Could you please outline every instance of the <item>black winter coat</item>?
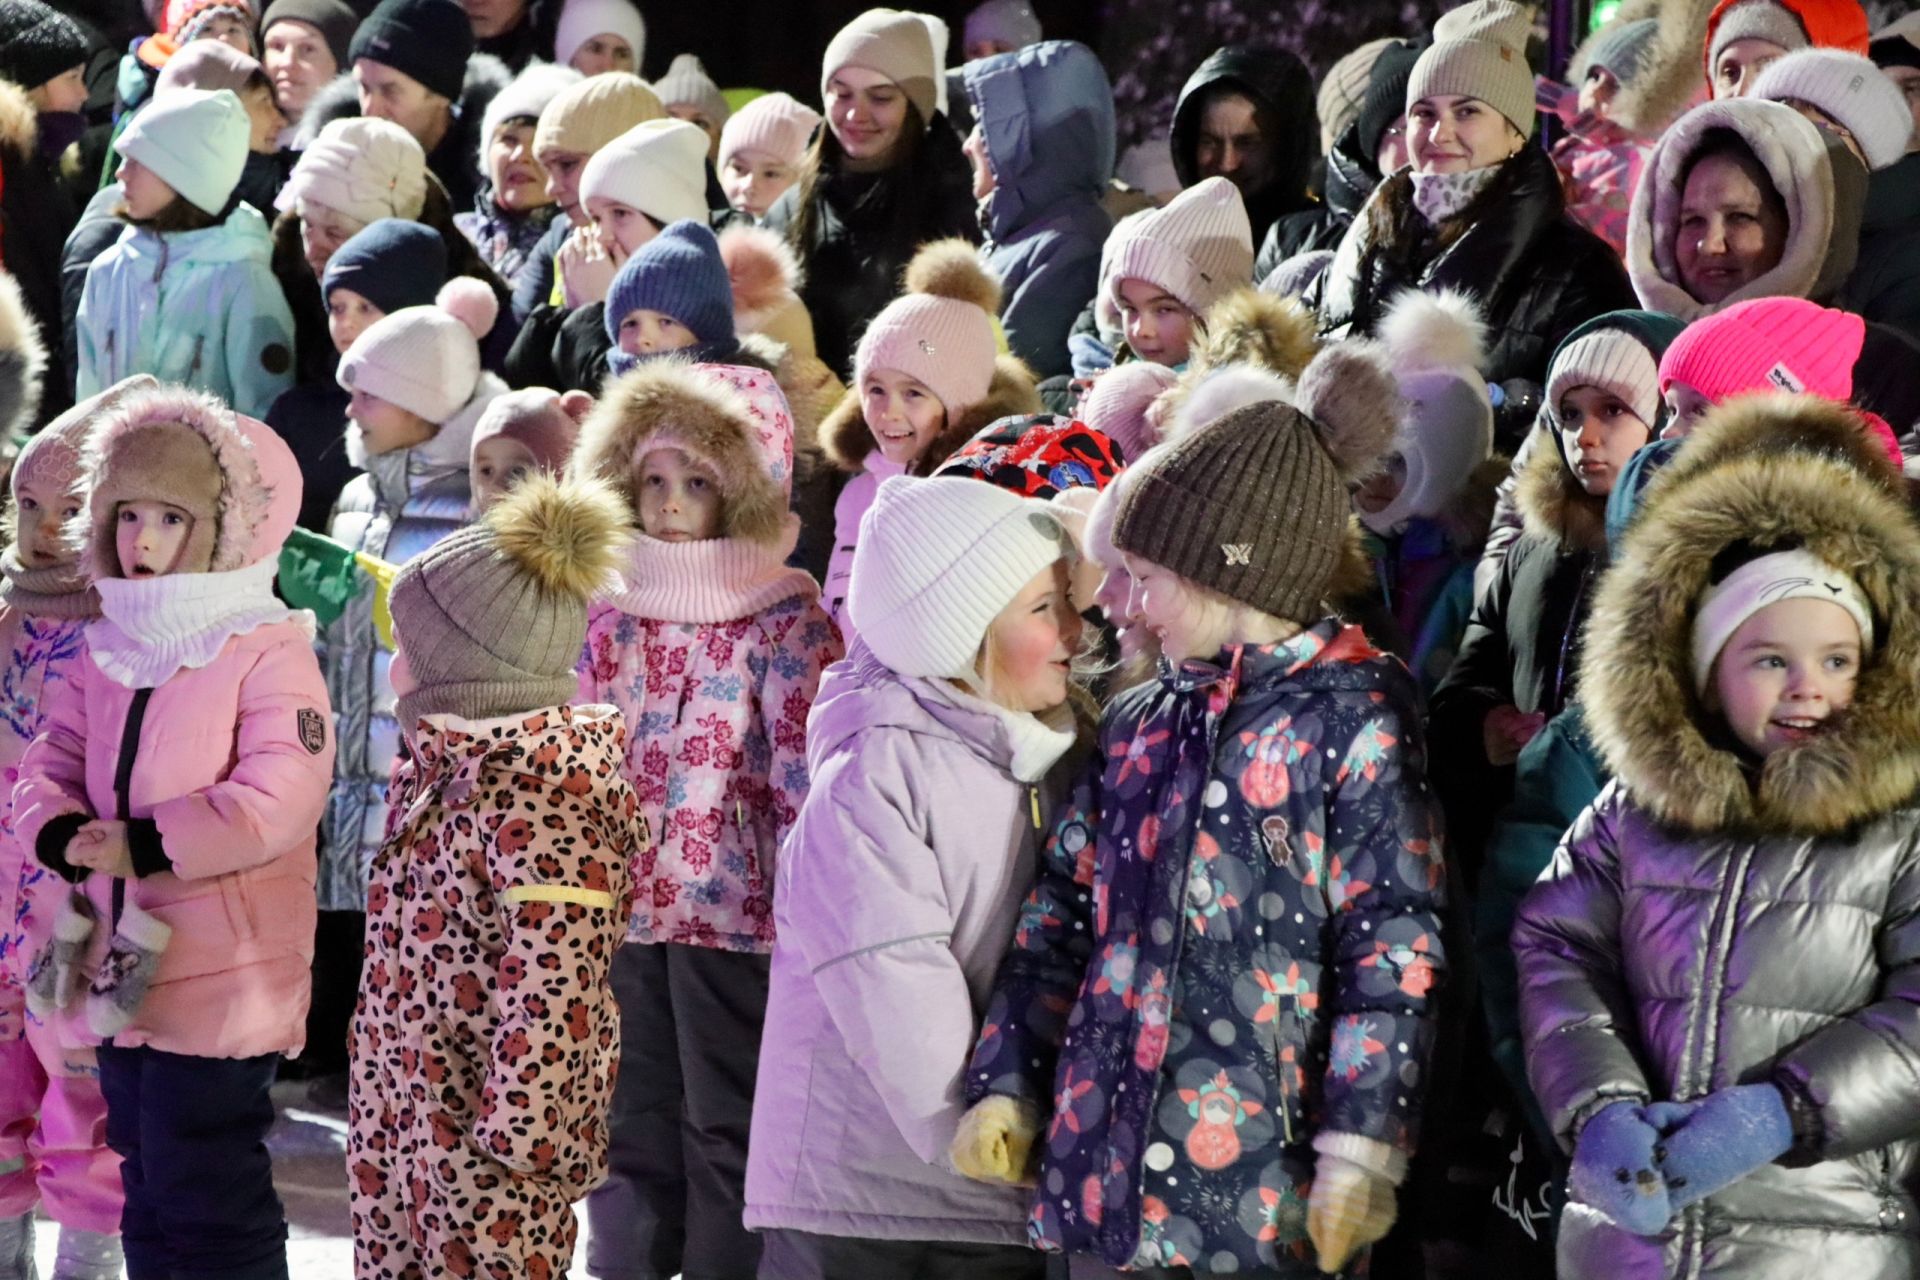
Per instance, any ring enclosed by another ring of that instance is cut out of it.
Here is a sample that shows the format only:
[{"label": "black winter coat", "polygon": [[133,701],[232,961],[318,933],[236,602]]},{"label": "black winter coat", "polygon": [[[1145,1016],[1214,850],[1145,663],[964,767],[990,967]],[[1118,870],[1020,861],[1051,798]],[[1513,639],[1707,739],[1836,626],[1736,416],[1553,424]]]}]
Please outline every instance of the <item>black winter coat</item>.
[{"label": "black winter coat", "polygon": [[1920,338],[1920,153],[1914,153],[1869,177],[1860,235],[1857,264],[1844,286],[1836,305],[1872,321],[1895,327],[1913,338]]},{"label": "black winter coat", "polygon": [[1359,155],[1356,128],[1350,125],[1326,157],[1321,201],[1316,207],[1282,216],[1269,229],[1257,256],[1254,278],[1256,282],[1264,281],[1276,266],[1294,256],[1306,252],[1336,249],[1380,180],[1372,161]]},{"label": "black winter coat", "polygon": [[1406,288],[1462,290],[1479,300],[1489,328],[1485,374],[1492,383],[1519,378],[1543,385],[1552,352],[1574,327],[1601,314],[1638,305],[1621,260],[1603,240],[1573,222],[1564,211],[1560,178],[1547,153],[1533,145],[1521,150],[1460,215],[1436,230],[1412,207],[1412,178],[1406,169],[1381,183],[1341,242],[1334,260],[1306,299],[1317,308],[1323,337],[1371,336],[1396,296]]},{"label": "black winter coat", "polygon": [[[19,88],[7,83],[0,107],[0,254],[5,270],[17,280],[29,314],[39,327],[43,344],[50,355],[62,351],[65,335],[59,269],[63,242],[79,217],[50,160],[41,155],[37,115]],[[72,381],[62,376],[58,360],[49,359],[43,377],[36,429],[72,403]]]},{"label": "black winter coat", "polygon": [[547,305],[538,306],[526,320],[507,355],[504,376],[511,388],[545,387],[556,391],[581,390],[597,397],[608,372],[607,356],[613,345],[604,328],[605,303],[593,303],[573,310]]},{"label": "black winter coat", "polygon": [[334,505],[348,481],[360,473],[348,459],[345,444],[350,394],[332,381],[292,387],[274,400],[265,420],[287,444],[298,462],[303,482],[299,526],[317,533],[327,534]]}]

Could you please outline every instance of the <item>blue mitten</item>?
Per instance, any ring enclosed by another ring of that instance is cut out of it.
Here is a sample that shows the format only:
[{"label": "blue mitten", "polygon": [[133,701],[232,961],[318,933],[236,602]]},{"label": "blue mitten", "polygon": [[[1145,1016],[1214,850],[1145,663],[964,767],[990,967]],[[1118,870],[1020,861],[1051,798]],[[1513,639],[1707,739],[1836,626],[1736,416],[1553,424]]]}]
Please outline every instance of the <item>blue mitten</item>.
[{"label": "blue mitten", "polygon": [[1607,1106],[1587,1120],[1575,1145],[1568,1187],[1579,1201],[1600,1210],[1627,1230],[1642,1236],[1656,1235],[1665,1228],[1671,1216],[1668,1188],[1659,1171],[1655,1151],[1660,1133],[1643,1118],[1640,1105],[1622,1101]]},{"label": "blue mitten", "polygon": [[1694,1103],[1656,1104],[1645,1109],[1646,1119],[1662,1133],[1660,1166],[1674,1211],[1721,1190],[1778,1158],[1791,1148],[1794,1137],[1792,1121],[1783,1096],[1775,1085],[1762,1083],[1722,1089]]}]

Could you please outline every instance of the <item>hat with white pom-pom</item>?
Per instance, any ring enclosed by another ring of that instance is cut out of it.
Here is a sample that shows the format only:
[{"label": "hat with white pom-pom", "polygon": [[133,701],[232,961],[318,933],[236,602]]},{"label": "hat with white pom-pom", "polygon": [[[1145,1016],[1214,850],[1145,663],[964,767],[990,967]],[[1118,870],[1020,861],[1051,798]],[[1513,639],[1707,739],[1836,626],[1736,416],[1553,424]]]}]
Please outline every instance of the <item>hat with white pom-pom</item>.
[{"label": "hat with white pom-pom", "polygon": [[439,292],[434,305],[405,308],[385,316],[364,330],[341,358],[337,378],[342,389],[365,391],[439,426],[454,416],[472,397],[482,373],[478,341],[490,331],[498,314],[498,302],[490,287],[475,278],[462,276],[450,280]]}]

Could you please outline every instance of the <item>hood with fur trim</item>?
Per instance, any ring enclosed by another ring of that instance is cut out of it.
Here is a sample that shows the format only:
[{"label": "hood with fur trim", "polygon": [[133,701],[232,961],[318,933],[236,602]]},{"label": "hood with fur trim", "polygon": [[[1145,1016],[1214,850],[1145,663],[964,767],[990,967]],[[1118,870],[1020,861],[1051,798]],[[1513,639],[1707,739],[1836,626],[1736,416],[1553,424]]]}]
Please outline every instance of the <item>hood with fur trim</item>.
[{"label": "hood with fur trim", "polygon": [[[1838,294],[1855,267],[1866,192],[1866,171],[1845,147],[1788,106],[1744,97],[1710,102],[1690,110],[1668,129],[1653,150],[1633,198],[1625,258],[1633,288],[1644,308],[1690,321],[1734,303],[1758,297],[1791,296],[1826,303]],[[1682,287],[1675,251],[1684,178],[1689,162],[1710,132],[1723,129],[1736,133],[1753,152],[1784,203],[1788,218],[1787,244],[1780,263],[1715,305],[1702,304]]]},{"label": "hood with fur trim", "polygon": [[25,88],[0,78],[0,151],[10,156],[34,156],[38,146],[38,114]]},{"label": "hood with fur trim", "polygon": [[1650,18],[1657,21],[1656,32],[1633,78],[1623,82],[1612,104],[1608,118],[1631,134],[1653,139],[1708,91],[1700,54],[1705,42],[1709,16],[1717,0],[1624,0],[1606,27],[1594,32],[1574,51],[1564,82],[1577,90],[1587,75],[1595,45],[1605,33],[1627,23]]},{"label": "hood with fur trim", "polygon": [[221,476],[210,572],[229,572],[276,556],[298,520],[303,487],[298,461],[278,433],[264,423],[236,413],[210,395],[175,386],[161,385],[124,396],[96,423],[85,448],[83,466],[89,492],[89,519],[72,527],[86,540],[80,549],[92,580],[120,577],[115,541],[114,480],[117,445],[133,431],[157,425],[180,425],[198,434],[211,450]]},{"label": "hood with fur trim", "polygon": [[[1605,499],[1587,494],[1567,464],[1556,440],[1551,439],[1532,449],[1515,479],[1514,500],[1528,532],[1552,539],[1564,550],[1599,551],[1605,549]],[[1552,432],[1550,420],[1543,415],[1541,422]]]},{"label": "hood with fur trim", "polygon": [[24,434],[38,411],[47,355],[37,326],[29,313],[17,279],[9,274],[0,274],[0,441],[10,440]]},{"label": "hood with fur trim", "polygon": [[771,545],[785,533],[787,506],[785,488],[769,468],[749,402],[728,382],[688,362],[667,360],[650,362],[610,383],[584,424],[569,469],[570,474],[605,479],[623,496],[638,524],[638,497],[633,484],[634,462],[649,443],[672,444],[712,464],[720,481],[723,500],[722,536]]},{"label": "hood with fur trim", "polygon": [[[1711,413],[1674,460],[1649,486],[1645,503],[1596,599],[1584,652],[1581,687],[1595,744],[1634,800],[1665,824],[1699,834],[1739,831],[1833,836],[1907,802],[1920,786],[1920,529],[1904,500],[1902,480],[1886,455],[1869,442],[1854,411],[1817,398],[1768,395],[1731,400]],[[1737,542],[1763,549],[1798,545],[1853,577],[1872,606],[1879,646],[1863,666],[1852,705],[1827,732],[1771,755],[1757,767],[1731,746],[1693,687],[1692,624],[1716,558]]]},{"label": "hood with fur trim", "polygon": [[[931,475],[946,459],[988,424],[1004,417],[1038,414],[1045,411],[1031,370],[1014,356],[997,356],[987,398],[960,414],[951,416],[912,474]],[[858,385],[849,388],[819,425],[820,444],[830,461],[842,470],[858,473],[876,445],[865,421]]]}]

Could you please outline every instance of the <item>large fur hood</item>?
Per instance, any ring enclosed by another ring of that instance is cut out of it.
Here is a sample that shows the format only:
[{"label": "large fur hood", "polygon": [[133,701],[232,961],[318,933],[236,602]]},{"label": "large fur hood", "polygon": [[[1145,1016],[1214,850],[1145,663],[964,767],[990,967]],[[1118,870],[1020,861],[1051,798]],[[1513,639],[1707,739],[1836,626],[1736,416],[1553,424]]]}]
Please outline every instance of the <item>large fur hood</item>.
[{"label": "large fur hood", "polygon": [[646,362],[610,384],[583,425],[569,469],[573,474],[604,479],[620,492],[637,518],[638,497],[633,484],[634,463],[650,442],[670,443],[711,463],[717,471],[723,497],[723,536],[772,545],[785,533],[787,510],[786,492],[767,467],[749,407],[738,392],[685,362],[666,360]]},{"label": "large fur hood", "polygon": [[[1920,529],[1904,500],[1900,477],[1849,408],[1810,397],[1761,396],[1730,401],[1709,416],[1671,465],[1650,483],[1643,508],[1597,598],[1585,646],[1581,684],[1595,743],[1634,801],[1668,825],[1701,834],[1727,831],[1835,835],[1907,802],[1920,786]],[[1798,545],[1854,577],[1875,613],[1876,650],[1863,666],[1852,705],[1833,730],[1770,756],[1757,772],[1720,739],[1692,684],[1692,626],[1716,556],[1741,541],[1759,547]]]},{"label": "large fur hood", "polygon": [[[1784,296],[1828,303],[1838,294],[1855,267],[1866,192],[1866,171],[1838,140],[1824,134],[1794,109],[1777,103],[1745,98],[1709,102],[1688,112],[1668,129],[1653,150],[1633,198],[1625,257],[1633,287],[1644,308],[1690,321],[1750,298]],[[1784,256],[1776,266],[1715,305],[1701,304],[1682,287],[1675,250],[1685,171],[1709,132],[1722,129],[1738,134],[1756,156],[1785,204],[1789,225]]]},{"label": "large fur hood", "polygon": [[1578,90],[1588,73],[1594,47],[1600,36],[1627,23],[1651,18],[1657,21],[1656,33],[1642,57],[1636,74],[1622,83],[1608,117],[1628,132],[1646,138],[1656,137],[1707,90],[1700,54],[1715,0],[1624,0],[1608,24],[1588,37],[1574,52],[1564,82]]},{"label": "large fur hood", "polygon": [[10,156],[34,156],[38,145],[38,127],[37,112],[24,88],[0,78],[0,152]]},{"label": "large fur hood", "polygon": [[1186,369],[1160,400],[1156,411],[1164,422],[1174,420],[1197,386],[1216,370],[1235,365],[1251,366],[1274,374],[1290,382],[1297,381],[1321,347],[1316,335],[1317,319],[1312,311],[1296,298],[1271,295],[1250,287],[1237,290],[1220,299],[1206,314],[1201,335]]},{"label": "large fur hood", "polygon": [[[1008,416],[1038,414],[1044,411],[1031,370],[1014,356],[998,356],[986,399],[958,415],[952,415],[913,473],[932,474],[946,459],[988,424]],[[844,471],[859,472],[875,443],[865,421],[858,385],[851,387],[820,424],[820,443],[829,460]]]},{"label": "large fur hood", "polygon": [[[515,78],[508,65],[493,55],[476,52],[467,62],[461,94],[456,106],[461,121],[471,121],[471,129],[477,134],[481,120],[491,100]],[[325,125],[336,119],[345,119],[362,115],[355,85],[350,72],[344,71],[316,93],[302,117],[294,146],[302,150],[316,138]]]}]

